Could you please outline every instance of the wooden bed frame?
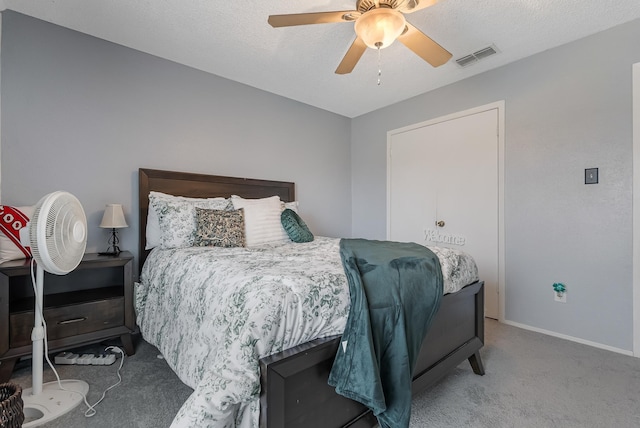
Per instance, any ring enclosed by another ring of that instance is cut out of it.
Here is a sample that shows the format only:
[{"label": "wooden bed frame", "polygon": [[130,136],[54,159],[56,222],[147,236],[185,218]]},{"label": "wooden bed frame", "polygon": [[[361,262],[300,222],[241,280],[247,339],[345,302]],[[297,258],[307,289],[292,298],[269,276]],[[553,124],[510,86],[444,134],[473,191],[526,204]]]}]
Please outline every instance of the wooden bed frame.
[{"label": "wooden bed frame", "polygon": [[[328,338],[318,339],[261,359],[260,427],[276,428],[302,427],[309,428],[347,427],[354,428],[372,427],[378,422],[366,407],[359,403],[338,395],[326,382],[339,344],[340,336]],[[444,295],[441,306],[425,339],[415,368],[412,389],[414,394],[432,385],[465,360],[469,361],[475,374],[484,375],[484,370],[479,351],[484,341],[484,302],[483,281],[468,285],[457,293]],[[148,193],[154,191],[189,197],[229,197],[233,194],[246,198],[258,198],[277,195],[285,202],[295,201],[295,183],[218,176],[148,169],[139,169],[139,269],[141,270],[149,251],[145,250],[148,203]]]}]

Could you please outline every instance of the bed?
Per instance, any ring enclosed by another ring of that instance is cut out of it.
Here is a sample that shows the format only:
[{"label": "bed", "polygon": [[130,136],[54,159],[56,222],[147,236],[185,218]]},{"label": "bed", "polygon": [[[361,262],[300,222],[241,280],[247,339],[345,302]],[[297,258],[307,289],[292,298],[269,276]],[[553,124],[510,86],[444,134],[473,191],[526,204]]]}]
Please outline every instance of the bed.
[{"label": "bed", "polygon": [[[317,328],[321,338],[299,336],[295,346],[289,347],[286,340],[271,348],[279,351],[268,355],[260,355],[255,368],[259,390],[254,390],[251,402],[241,407],[247,416],[237,418],[238,426],[285,427],[373,427],[377,421],[368,409],[361,404],[338,395],[326,382],[340,342],[340,330],[343,326],[328,313],[326,325]],[[484,341],[483,281],[473,281],[459,290],[444,296],[440,308],[426,337],[415,368],[412,390],[416,393],[432,385],[464,360],[468,360],[475,374],[485,374],[479,352]],[[154,258],[159,259],[156,264],[169,264],[174,256],[165,251],[153,253],[147,249],[147,221],[149,206],[149,193],[153,191],[193,198],[229,197],[233,195],[251,199],[278,196],[282,202],[295,202],[295,183],[218,176],[147,169],[139,169],[139,245],[141,280],[145,265],[151,265]],[[205,392],[198,387],[176,418],[176,426],[187,426],[197,421],[186,414],[196,408],[207,407],[206,400],[227,386],[212,381]],[[199,378],[203,369],[196,360],[181,364],[168,358],[168,362],[183,380],[182,371],[185,378]],[[163,337],[168,336],[159,330],[144,334],[153,330],[143,318],[141,328],[143,337],[163,352]],[[201,249],[188,249],[184,260],[178,263],[187,270],[198,270],[190,265],[200,252],[212,257]],[[330,250],[338,242],[329,238],[318,237],[311,246]],[[330,290],[338,276],[335,259],[331,259],[330,265],[334,272],[319,281],[326,281]],[[136,307],[144,308],[146,294],[138,289],[144,289],[144,283],[136,286]],[[204,343],[201,349],[185,349],[184,354],[209,355]],[[155,309],[153,317],[167,316],[166,325],[171,327],[175,313],[163,314]],[[336,313],[344,310],[344,304],[336,297],[335,303]],[[239,257],[234,252],[243,250],[230,250],[224,253],[224,258]],[[268,251],[260,249],[260,258],[269,257]],[[304,256],[296,250],[291,260]],[[211,426],[227,426],[221,423],[206,422]],[[146,271],[149,278],[153,275]]]}]

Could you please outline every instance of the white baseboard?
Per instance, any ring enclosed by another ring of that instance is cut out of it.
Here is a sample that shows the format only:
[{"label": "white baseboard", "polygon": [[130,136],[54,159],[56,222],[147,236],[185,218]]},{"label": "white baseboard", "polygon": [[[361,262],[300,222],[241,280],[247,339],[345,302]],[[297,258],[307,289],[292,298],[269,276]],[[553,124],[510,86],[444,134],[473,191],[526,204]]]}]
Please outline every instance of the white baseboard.
[{"label": "white baseboard", "polygon": [[536,332],[555,337],[602,349],[621,354],[629,356],[634,356],[633,352],[629,350],[626,350],[598,343],[551,331],[507,320],[501,320],[504,324]]}]

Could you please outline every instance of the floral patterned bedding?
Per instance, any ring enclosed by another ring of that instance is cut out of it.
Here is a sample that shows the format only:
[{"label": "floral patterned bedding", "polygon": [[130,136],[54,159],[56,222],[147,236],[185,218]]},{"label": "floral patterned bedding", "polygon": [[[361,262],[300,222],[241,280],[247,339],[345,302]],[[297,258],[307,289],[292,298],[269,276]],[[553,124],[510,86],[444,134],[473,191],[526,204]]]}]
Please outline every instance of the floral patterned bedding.
[{"label": "floral patterned bedding", "polygon": [[[195,247],[176,249],[153,249],[142,270],[140,283],[136,284],[135,303],[138,324],[145,340],[158,348],[170,366],[184,383],[193,388],[194,392],[183,405],[171,427],[258,427],[259,413],[259,359],[316,338],[340,334],[344,329],[349,309],[349,290],[339,254],[339,239],[318,237],[310,243],[275,243],[252,248],[229,248]],[[471,258],[453,250],[429,247],[439,257],[443,270],[445,292],[452,292],[477,279],[477,269]]]},{"label": "floral patterned bedding", "polygon": [[479,279],[477,266],[473,258],[468,254],[460,250],[444,247],[427,246],[431,251],[435,253],[439,260],[443,274],[443,293],[446,294],[458,291],[466,285],[473,283]]}]

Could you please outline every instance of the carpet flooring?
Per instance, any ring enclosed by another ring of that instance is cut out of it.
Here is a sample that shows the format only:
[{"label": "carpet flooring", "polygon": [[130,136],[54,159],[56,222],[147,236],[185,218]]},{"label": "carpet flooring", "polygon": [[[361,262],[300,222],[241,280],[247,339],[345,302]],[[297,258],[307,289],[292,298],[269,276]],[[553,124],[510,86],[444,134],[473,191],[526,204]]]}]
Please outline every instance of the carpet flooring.
[{"label": "carpet flooring", "polygon": [[[486,372],[485,376],[476,376],[467,362],[463,363],[433,387],[413,399],[411,428],[441,428],[464,427],[489,428],[633,428],[640,427],[640,359],[614,353],[487,320],[484,346],[481,352]],[[130,428],[157,428],[168,427],[181,405],[193,391],[179,380],[153,346],[139,339],[135,356],[125,358],[122,384],[106,393],[106,397],[96,408],[97,414],[89,419],[83,415],[87,408],[84,403],[69,413],[43,426],[51,428],[111,427]],[[90,384],[88,400],[93,405],[105,389],[117,381],[118,361],[110,366],[58,366],[62,379],[82,379]],[[18,364],[11,380],[27,388],[31,381],[29,359]],[[45,382],[55,379],[48,367],[44,374]],[[88,347],[81,351],[98,352],[99,348]]]}]

